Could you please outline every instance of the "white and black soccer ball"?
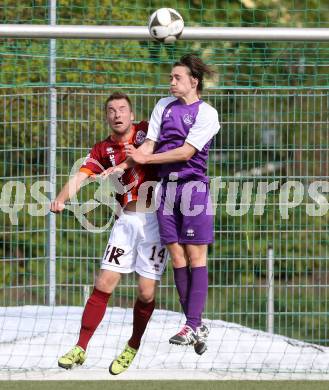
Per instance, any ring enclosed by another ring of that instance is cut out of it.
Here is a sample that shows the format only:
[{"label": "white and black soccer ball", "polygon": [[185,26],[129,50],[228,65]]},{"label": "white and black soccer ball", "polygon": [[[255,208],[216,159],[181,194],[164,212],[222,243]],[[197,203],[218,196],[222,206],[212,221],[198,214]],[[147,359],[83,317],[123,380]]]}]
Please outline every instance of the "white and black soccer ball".
[{"label": "white and black soccer ball", "polygon": [[184,27],[184,21],[181,15],[175,10],[171,8],[161,8],[157,10],[150,16],[148,25],[149,31],[151,36],[160,42],[169,43],[175,42],[181,35]]}]

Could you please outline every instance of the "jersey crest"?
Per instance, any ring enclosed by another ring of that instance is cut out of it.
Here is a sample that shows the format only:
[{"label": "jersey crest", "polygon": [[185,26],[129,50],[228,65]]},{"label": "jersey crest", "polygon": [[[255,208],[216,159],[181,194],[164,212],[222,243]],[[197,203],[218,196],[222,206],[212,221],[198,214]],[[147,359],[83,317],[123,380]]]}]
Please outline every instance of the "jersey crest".
[{"label": "jersey crest", "polygon": [[192,115],[186,113],[185,115],[184,113],[183,120],[186,125],[190,125],[193,124],[193,119]]},{"label": "jersey crest", "polygon": [[138,130],[140,131],[137,131],[135,140],[136,144],[137,145],[141,145],[144,141],[146,137],[146,133],[144,131]]}]

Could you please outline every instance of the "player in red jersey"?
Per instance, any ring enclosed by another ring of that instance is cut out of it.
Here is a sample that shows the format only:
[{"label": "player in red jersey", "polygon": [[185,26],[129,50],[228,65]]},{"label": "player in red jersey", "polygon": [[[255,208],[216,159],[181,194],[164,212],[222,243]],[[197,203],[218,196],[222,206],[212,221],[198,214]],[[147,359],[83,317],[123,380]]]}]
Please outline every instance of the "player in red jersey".
[{"label": "player in red jersey", "polygon": [[[85,361],[87,345],[104,316],[109,298],[119,281],[122,273],[130,273],[135,271],[139,274],[138,297],[134,305],[133,316],[133,332],[124,350],[111,364],[109,370],[111,374],[116,375],[126,370],[132,362],[138,350],[142,337],[155,306],[155,287],[166,266],[167,254],[165,247],[161,245],[160,240],[156,215],[154,211],[148,212],[139,208],[138,197],[138,189],[143,182],[152,179],[150,173],[146,171],[144,167],[132,163],[121,177],[122,188],[127,187],[132,189],[124,193],[116,194],[116,198],[124,211],[115,222],[103,257],[100,271],[96,279],[94,289],[86,304],[83,314],[79,338],[76,345],[66,354],[59,358],[58,365],[63,368],[69,369],[76,365],[81,365]],[[109,137],[94,146],[79,171],[63,188],[51,205],[51,211],[57,213],[62,211],[65,207],[65,202],[78,192],[83,182],[90,176],[99,175],[105,177],[114,172],[117,166],[126,164],[125,145],[130,144],[137,147],[144,141],[147,131],[147,122],[133,124],[134,116],[130,100],[127,95],[118,92],[111,95],[107,100],[105,106],[107,120],[112,131]]]}]

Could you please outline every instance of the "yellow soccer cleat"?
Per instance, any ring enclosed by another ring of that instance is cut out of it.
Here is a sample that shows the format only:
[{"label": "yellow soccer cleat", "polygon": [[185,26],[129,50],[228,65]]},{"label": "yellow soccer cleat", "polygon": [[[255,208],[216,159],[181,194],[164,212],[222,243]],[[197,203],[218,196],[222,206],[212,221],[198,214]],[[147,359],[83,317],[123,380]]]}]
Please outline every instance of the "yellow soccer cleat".
[{"label": "yellow soccer cleat", "polygon": [[61,367],[65,369],[72,369],[74,365],[82,365],[86,359],[86,353],[81,347],[76,345],[76,346],[71,349],[68,353],[59,358],[58,362],[58,366]]},{"label": "yellow soccer cleat", "polygon": [[133,361],[138,351],[138,350],[132,348],[127,344],[125,348],[121,354],[114,360],[112,362],[109,368],[109,370],[110,374],[115,375],[116,375],[120,374],[129,368],[129,367]]}]

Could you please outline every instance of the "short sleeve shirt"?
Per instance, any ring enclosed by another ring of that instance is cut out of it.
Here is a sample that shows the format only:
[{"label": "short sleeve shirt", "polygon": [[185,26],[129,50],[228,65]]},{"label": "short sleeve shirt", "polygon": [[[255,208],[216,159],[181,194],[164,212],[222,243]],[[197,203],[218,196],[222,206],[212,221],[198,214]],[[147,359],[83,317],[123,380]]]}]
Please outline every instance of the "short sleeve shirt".
[{"label": "short sleeve shirt", "polygon": [[208,181],[206,174],[209,149],[213,139],[220,129],[217,110],[202,100],[199,100],[189,105],[183,103],[175,97],[168,97],[160,100],[156,105],[151,116],[147,137],[157,143],[155,153],[160,153],[180,147],[186,142],[195,147],[197,151],[188,162],[180,162],[160,165],[158,169],[158,175],[162,178],[168,178],[171,173],[178,173],[178,179]]},{"label": "short sleeve shirt", "polygon": [[[138,148],[144,141],[147,133],[148,124],[145,120],[141,122],[133,125],[132,137],[126,143],[121,143],[116,141],[110,136],[104,140],[94,145],[80,169],[81,172],[85,172],[90,176],[99,174],[108,168],[115,166],[126,160],[125,145],[127,144],[131,144]],[[154,174],[148,166],[136,165],[135,167],[127,170],[120,179],[123,187],[128,186],[132,183],[135,183],[135,186],[124,194],[116,194],[116,198],[122,207],[132,200],[137,200],[139,187],[144,182],[150,180],[154,180]]]}]

